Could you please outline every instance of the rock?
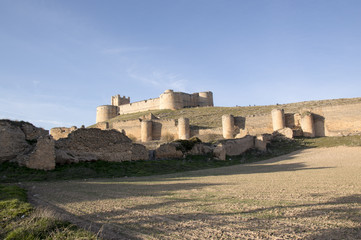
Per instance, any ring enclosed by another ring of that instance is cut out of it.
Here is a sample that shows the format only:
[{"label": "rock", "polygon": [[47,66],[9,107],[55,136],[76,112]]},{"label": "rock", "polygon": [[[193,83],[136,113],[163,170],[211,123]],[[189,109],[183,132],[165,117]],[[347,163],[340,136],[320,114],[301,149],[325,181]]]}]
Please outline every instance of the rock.
[{"label": "rock", "polygon": [[284,137],[289,139],[293,139],[293,130],[290,128],[282,128],[284,129],[280,129],[273,133],[275,134],[272,135],[277,136],[278,134],[278,136],[280,135]]},{"label": "rock", "polygon": [[30,154],[28,158],[25,162],[26,167],[34,169],[49,170],[55,169],[55,155],[54,140],[49,136],[45,136],[47,137],[40,137],[37,139],[37,143],[34,151]]},{"label": "rock", "polygon": [[0,120],[0,163],[12,160],[23,154],[28,151],[31,151],[31,145],[26,141],[26,137],[24,133],[21,128],[21,124],[18,122],[14,122],[7,120]]},{"label": "rock", "polygon": [[175,159],[179,159],[183,157],[183,154],[181,150],[177,150],[180,148],[180,143],[174,142],[170,143],[168,143],[160,145],[155,151],[156,160],[157,159],[168,159],[166,158]]},{"label": "rock", "polygon": [[26,140],[33,141],[41,137],[45,137],[49,135],[49,131],[44,129],[35,127],[33,124],[26,122],[21,122],[21,128],[25,135]]},{"label": "rock", "polygon": [[224,145],[226,153],[226,155],[231,156],[236,156],[240,155],[249,149],[254,148],[254,137],[252,136],[246,136],[246,137],[238,139],[234,139],[230,140],[222,141],[223,146]]},{"label": "rock", "polygon": [[213,155],[217,158],[222,160],[226,160],[226,156],[238,156],[255,146],[254,141],[254,137],[252,136],[246,136],[246,137],[238,139],[224,140],[220,141],[216,146],[213,152]]},{"label": "rock", "polygon": [[270,134],[260,134],[262,135],[257,135],[255,141],[255,148],[260,151],[267,151],[267,146],[271,141],[273,136]]},{"label": "rock", "polygon": [[218,159],[221,160],[226,160],[226,151],[224,145],[221,143],[219,144],[214,148],[213,152],[213,156]]},{"label": "rock", "polygon": [[189,155],[206,155],[212,153],[212,151],[213,151],[211,147],[205,144],[201,143],[198,143],[194,145],[192,149],[188,152],[186,153]]}]

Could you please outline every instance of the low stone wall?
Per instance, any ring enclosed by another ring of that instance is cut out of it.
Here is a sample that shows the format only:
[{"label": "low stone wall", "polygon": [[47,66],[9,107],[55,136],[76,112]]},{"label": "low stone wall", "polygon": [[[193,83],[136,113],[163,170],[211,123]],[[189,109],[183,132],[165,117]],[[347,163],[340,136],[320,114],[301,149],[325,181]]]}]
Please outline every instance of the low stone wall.
[{"label": "low stone wall", "polygon": [[55,144],[56,150],[56,163],[63,164],[84,161],[94,161],[98,160],[119,162],[123,161],[142,160],[148,160],[148,151],[143,145],[135,144],[124,134],[115,130],[85,129],[79,129],[69,134],[68,138],[59,139]]}]

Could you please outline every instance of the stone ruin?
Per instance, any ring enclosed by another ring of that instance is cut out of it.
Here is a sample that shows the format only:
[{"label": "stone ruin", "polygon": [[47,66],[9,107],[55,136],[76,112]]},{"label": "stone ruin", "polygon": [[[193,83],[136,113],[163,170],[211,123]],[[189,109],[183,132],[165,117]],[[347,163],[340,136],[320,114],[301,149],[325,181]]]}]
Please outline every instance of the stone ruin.
[{"label": "stone ruin", "polygon": [[[298,113],[287,113],[282,109],[273,109],[269,114],[246,116],[235,116],[228,114],[221,116],[222,127],[212,128],[201,128],[191,125],[189,119],[183,117],[171,120],[161,120],[150,114],[138,119],[126,121],[99,122],[92,128],[88,129],[66,128],[54,128],[50,130],[50,134],[45,130],[26,122],[18,122],[7,120],[0,120],[0,163],[8,161],[16,162],[20,165],[31,168],[49,170],[55,168],[56,164],[64,164],[77,162],[102,160],[109,161],[127,161],[172,158],[183,158],[189,155],[203,155],[225,160],[227,156],[237,156],[252,148],[265,151],[271,140],[276,137],[289,138],[296,136],[312,137],[329,136],[341,136],[361,134],[361,102],[338,106],[327,106],[310,109],[303,109]],[[182,150],[179,142],[173,140],[179,139],[184,140],[196,137],[201,138],[208,134],[220,136],[215,144],[196,143],[192,149]],[[149,148],[149,144],[157,143],[153,148]],[[119,98],[114,104],[120,104]],[[143,144],[132,142],[137,141]]]},{"label": "stone ruin", "polygon": [[56,164],[75,163],[83,161],[94,161],[98,160],[111,161],[122,161],[145,160],[149,159],[148,151],[145,146],[139,144],[135,144],[126,136],[122,133],[115,130],[104,131],[99,129],[87,129],[83,128],[72,131],[67,137],[54,140],[48,131],[36,127],[30,123],[5,120],[0,120],[0,163],[7,162],[15,162],[22,166],[35,169],[50,170],[54,169]]},{"label": "stone ruin", "polygon": [[49,132],[41,128],[38,128],[27,122],[19,122],[7,120],[0,120],[0,164],[7,161],[16,162],[20,165],[31,168],[49,170],[55,168],[55,155],[54,140],[49,136]]}]

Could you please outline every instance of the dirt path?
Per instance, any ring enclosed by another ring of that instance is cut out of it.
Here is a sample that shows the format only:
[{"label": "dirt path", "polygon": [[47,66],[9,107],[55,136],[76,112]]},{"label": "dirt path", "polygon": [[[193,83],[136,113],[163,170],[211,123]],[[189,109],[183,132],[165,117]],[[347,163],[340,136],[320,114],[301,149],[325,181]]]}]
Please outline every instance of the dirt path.
[{"label": "dirt path", "polygon": [[284,156],[256,163],[206,170],[151,177],[72,181],[27,184],[31,200],[40,205],[53,207],[66,218],[96,232],[100,229],[104,237],[111,239],[361,239],[361,147],[338,147],[336,148],[312,149],[300,151]]}]

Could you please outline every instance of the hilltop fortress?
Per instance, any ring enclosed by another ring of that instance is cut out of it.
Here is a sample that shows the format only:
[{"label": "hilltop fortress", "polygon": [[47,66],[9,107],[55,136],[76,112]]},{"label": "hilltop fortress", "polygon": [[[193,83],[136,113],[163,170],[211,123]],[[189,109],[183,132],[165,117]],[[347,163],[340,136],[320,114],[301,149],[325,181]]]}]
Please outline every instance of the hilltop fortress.
[{"label": "hilltop fortress", "polygon": [[214,106],[213,101],[213,93],[209,91],[190,94],[181,92],[175,92],[169,89],[163,93],[157,98],[130,103],[130,98],[125,96],[121,97],[118,95],[111,97],[111,105],[102,105],[97,107],[96,119],[96,123],[103,122],[115,117],[118,115],[132,113],[145,111],[163,109],[168,109],[175,110],[184,108],[199,107]]}]

